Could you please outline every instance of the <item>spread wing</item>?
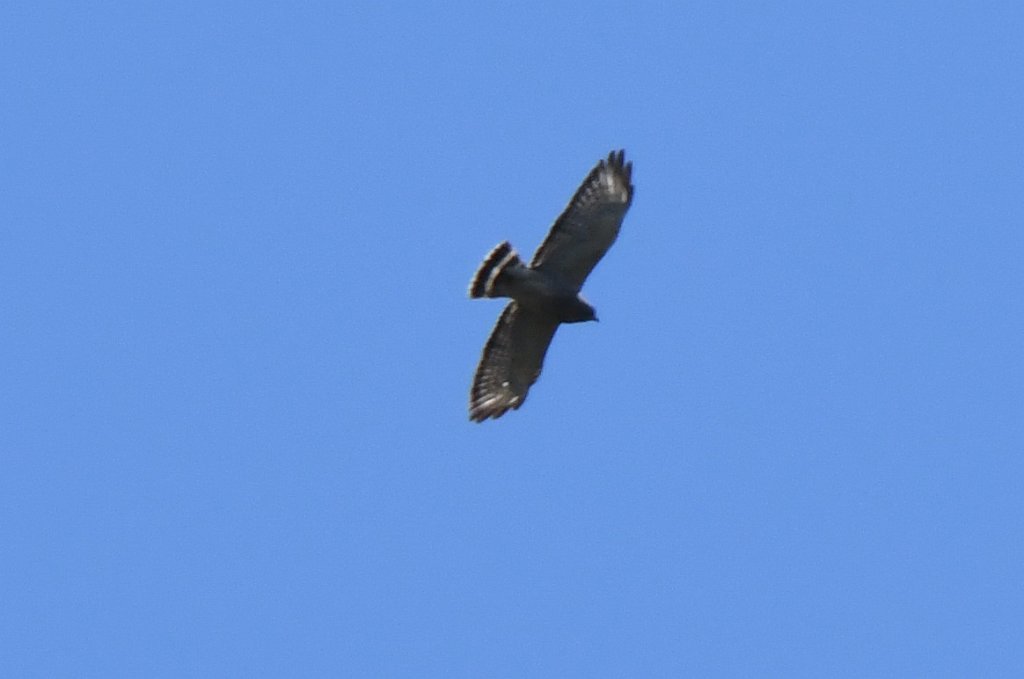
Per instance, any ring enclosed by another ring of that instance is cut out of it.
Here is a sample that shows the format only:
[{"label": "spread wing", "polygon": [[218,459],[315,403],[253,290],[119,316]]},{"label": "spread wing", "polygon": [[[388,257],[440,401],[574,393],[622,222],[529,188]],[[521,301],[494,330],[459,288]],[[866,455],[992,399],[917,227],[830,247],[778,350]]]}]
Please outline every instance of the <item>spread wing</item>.
[{"label": "spread wing", "polygon": [[602,160],[588,175],[535,254],[530,267],[558,276],[579,291],[587,277],[615,240],[633,195],[631,180],[632,164],[624,162],[624,151],[611,152],[606,160]]},{"label": "spread wing", "polygon": [[522,405],[529,389],[539,376],[545,355],[559,323],[554,315],[541,313],[518,306],[515,302],[511,302],[504,309],[486,344],[472,384],[470,402],[470,419],[479,422],[489,418],[498,418],[510,409],[517,409]]}]

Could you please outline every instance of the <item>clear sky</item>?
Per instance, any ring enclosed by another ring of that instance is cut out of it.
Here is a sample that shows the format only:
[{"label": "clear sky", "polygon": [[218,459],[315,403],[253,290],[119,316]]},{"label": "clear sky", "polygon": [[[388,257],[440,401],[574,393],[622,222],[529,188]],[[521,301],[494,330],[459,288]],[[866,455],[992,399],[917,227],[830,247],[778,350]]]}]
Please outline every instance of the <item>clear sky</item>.
[{"label": "clear sky", "polygon": [[[689,3],[547,3],[5,3],[0,11],[0,669],[2,677],[739,677],[1024,676],[1024,126],[1024,10],[1019,2]],[[617,147],[633,160],[636,196],[618,241],[583,289],[602,322],[562,327],[524,407],[497,421],[468,422],[468,383],[501,303],[466,299],[468,281],[490,247],[507,238],[528,257],[594,162]]]}]

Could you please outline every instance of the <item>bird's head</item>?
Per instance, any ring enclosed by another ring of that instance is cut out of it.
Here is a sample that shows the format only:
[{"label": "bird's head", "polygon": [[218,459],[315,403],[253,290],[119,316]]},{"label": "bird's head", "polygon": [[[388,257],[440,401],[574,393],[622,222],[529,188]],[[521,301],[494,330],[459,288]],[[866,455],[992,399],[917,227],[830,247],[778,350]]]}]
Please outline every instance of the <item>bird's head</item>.
[{"label": "bird's head", "polygon": [[566,305],[561,309],[560,320],[564,323],[571,323],[591,321],[598,321],[595,309],[581,297],[577,296],[572,302]]}]

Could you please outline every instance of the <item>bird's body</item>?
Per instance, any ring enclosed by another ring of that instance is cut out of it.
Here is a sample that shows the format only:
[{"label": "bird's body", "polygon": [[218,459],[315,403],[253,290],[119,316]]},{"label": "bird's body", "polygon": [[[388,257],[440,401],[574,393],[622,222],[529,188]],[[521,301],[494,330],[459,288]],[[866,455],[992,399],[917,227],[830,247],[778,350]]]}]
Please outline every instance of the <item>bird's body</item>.
[{"label": "bird's body", "polygon": [[553,314],[562,324],[593,319],[593,308],[579,297],[578,289],[553,272],[537,269],[523,264],[511,244],[506,241],[495,247],[482,264],[471,286],[471,297],[510,297],[520,306],[540,313]]},{"label": "bird's body", "polygon": [[590,172],[537,251],[529,266],[524,265],[514,248],[506,241],[495,247],[487,256],[470,283],[470,297],[508,297],[514,300],[506,306],[485,346],[471,389],[470,418],[476,421],[499,417],[509,410],[520,407],[530,387],[539,375],[547,349],[559,324],[597,320],[595,310],[578,294],[586,278],[617,237],[623,219],[632,199],[631,163],[624,163],[624,152],[613,152]]}]

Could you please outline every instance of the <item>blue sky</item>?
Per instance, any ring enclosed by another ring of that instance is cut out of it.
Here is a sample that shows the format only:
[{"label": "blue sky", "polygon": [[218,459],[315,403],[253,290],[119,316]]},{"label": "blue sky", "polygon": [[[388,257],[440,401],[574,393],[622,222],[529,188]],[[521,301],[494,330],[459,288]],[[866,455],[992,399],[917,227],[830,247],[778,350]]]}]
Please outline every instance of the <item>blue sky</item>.
[{"label": "blue sky", "polygon": [[[1021,357],[1024,227],[1024,12],[1018,3],[689,3],[397,4],[392,3],[6,3],[0,47],[0,368],[0,675],[49,677],[1020,676],[1024,673],[1024,362]],[[584,288],[603,322],[562,328],[524,408],[480,425],[467,421],[468,382],[501,303],[466,299],[468,281],[487,250],[506,238],[528,256],[592,165],[616,147],[634,161],[635,199],[619,240]]]}]

